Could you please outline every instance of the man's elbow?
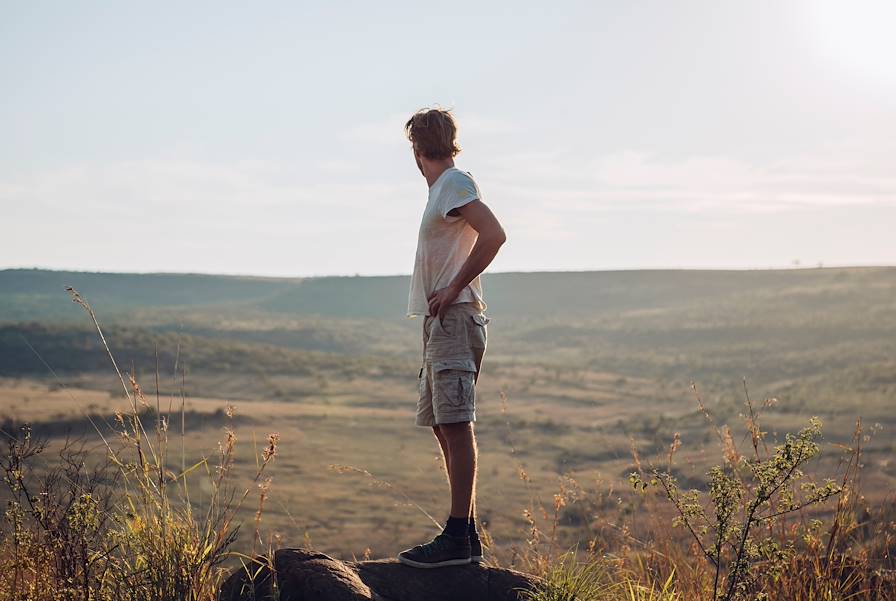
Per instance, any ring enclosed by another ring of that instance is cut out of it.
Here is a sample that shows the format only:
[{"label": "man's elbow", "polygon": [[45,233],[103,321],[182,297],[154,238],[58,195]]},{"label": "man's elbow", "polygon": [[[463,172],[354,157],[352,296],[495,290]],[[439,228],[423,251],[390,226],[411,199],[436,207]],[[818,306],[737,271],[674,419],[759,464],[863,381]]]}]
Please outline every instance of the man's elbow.
[{"label": "man's elbow", "polygon": [[506,241],[506,235],[503,229],[500,228],[495,231],[489,235],[488,239],[492,246],[497,249],[501,247]]}]

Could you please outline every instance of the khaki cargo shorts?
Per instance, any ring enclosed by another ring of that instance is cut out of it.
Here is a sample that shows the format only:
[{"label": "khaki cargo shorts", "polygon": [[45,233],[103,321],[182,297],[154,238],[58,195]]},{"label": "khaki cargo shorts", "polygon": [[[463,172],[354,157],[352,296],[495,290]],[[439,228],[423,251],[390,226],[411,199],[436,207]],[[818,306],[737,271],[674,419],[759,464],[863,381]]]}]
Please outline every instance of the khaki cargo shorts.
[{"label": "khaki cargo shorts", "polygon": [[415,423],[419,426],[430,426],[447,423],[470,422],[475,421],[475,388],[487,343],[487,323],[491,320],[470,301],[450,305],[441,321],[436,316],[425,316],[423,323],[423,364],[419,373],[419,398]]}]

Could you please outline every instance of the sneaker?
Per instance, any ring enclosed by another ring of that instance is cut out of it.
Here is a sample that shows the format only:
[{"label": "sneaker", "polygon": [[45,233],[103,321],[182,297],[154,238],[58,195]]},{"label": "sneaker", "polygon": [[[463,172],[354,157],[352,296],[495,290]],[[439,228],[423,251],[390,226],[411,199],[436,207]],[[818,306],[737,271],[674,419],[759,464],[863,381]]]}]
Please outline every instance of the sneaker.
[{"label": "sneaker", "polygon": [[471,563],[471,548],[469,536],[456,537],[443,533],[438,535],[431,541],[425,544],[416,546],[401,552],[398,556],[399,561],[406,565],[419,568],[433,568],[456,565],[465,565]]},{"label": "sneaker", "polygon": [[481,541],[478,534],[470,534],[469,538],[471,549],[471,563],[480,563],[483,561],[482,546]]}]

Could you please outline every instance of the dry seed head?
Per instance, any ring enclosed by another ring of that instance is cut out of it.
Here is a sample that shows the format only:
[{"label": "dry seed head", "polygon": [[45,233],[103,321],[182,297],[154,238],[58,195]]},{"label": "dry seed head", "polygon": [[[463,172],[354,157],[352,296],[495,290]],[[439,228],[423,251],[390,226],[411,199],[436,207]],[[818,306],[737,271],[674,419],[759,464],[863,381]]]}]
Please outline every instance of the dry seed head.
[{"label": "dry seed head", "polygon": [[566,500],[563,494],[554,494],[554,507],[555,511],[559,511],[563,507],[566,505]]},{"label": "dry seed head", "polygon": [[672,443],[670,444],[670,448],[668,456],[668,462],[671,467],[674,455],[681,446],[681,438],[679,432],[675,432]]},{"label": "dry seed head", "polygon": [[230,427],[225,427],[225,439],[223,442],[219,442],[219,450],[223,458],[226,458],[232,455],[235,444],[236,437],[234,432]]},{"label": "dry seed head", "polygon": [[726,426],[723,437],[724,445],[724,452],[726,459],[730,465],[735,466],[738,464],[740,458],[735,446],[730,428]]},{"label": "dry seed head", "polygon": [[671,445],[671,453],[674,453],[680,448],[681,442],[680,432],[675,432],[674,435],[673,441]]},{"label": "dry seed head", "polygon": [[73,302],[78,304],[85,308],[88,308],[86,303],[77,290],[70,286],[66,286],[65,289],[69,293],[71,297]]},{"label": "dry seed head", "polygon": [[269,443],[267,447],[263,452],[263,457],[265,463],[275,456],[280,437],[279,433],[271,433],[268,438]]},{"label": "dry seed head", "polygon": [[149,406],[147,402],[140,386],[132,374],[128,374],[128,379],[131,386],[134,392],[135,396],[139,401],[141,406],[145,407]]}]

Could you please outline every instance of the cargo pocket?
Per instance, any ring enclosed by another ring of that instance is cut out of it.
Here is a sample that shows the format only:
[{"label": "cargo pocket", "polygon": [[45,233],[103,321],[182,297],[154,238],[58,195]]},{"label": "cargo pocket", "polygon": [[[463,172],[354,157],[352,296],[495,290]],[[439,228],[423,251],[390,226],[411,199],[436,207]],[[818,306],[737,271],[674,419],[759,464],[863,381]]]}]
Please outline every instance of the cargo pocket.
[{"label": "cargo pocket", "polygon": [[455,408],[473,408],[475,400],[475,384],[476,364],[473,359],[446,359],[433,361],[434,384],[438,397],[437,401],[440,405]]},{"label": "cargo pocket", "polygon": [[478,325],[484,327],[490,322],[490,318],[483,313],[477,313],[472,315],[473,321]]},{"label": "cargo pocket", "polygon": [[490,318],[483,313],[477,313],[470,316],[473,324],[470,328],[470,343],[471,347],[482,350],[486,349],[487,343],[487,329],[486,324],[490,323]]}]

